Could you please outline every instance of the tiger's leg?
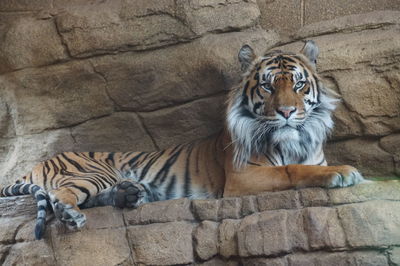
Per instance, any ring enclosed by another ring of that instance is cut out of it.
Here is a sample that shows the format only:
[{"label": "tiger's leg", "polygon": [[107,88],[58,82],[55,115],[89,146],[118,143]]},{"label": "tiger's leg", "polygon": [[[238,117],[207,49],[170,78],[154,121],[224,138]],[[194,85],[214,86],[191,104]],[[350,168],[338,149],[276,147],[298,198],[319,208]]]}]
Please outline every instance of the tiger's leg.
[{"label": "tiger's leg", "polygon": [[79,207],[84,208],[89,208],[99,206],[106,206],[108,205],[120,208],[135,208],[145,201],[146,201],[146,191],[143,185],[133,180],[125,179],[111,187],[107,189],[102,191],[88,200],[82,205]]},{"label": "tiger's leg", "polygon": [[86,199],[87,195],[83,193],[78,189],[74,187],[70,186],[65,186],[49,191],[50,202],[53,208],[54,213],[57,218],[61,221],[65,223],[70,227],[75,228],[79,228],[83,226],[86,222],[86,216],[82,213],[80,211],[78,204],[82,203]]},{"label": "tiger's leg", "polygon": [[227,170],[225,187],[224,192],[224,196],[235,196],[260,193],[266,191],[283,190],[292,188],[311,187],[324,187],[329,188],[350,186],[366,181],[357,170],[356,168],[347,165],[337,166],[323,166],[301,165],[288,165],[286,166],[267,167],[261,166],[249,166],[241,170]]}]

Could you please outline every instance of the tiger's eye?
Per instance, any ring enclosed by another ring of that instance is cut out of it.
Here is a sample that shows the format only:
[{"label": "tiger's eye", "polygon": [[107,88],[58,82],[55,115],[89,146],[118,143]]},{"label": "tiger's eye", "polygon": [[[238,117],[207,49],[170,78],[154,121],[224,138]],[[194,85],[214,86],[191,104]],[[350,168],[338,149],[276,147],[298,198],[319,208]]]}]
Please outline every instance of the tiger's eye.
[{"label": "tiger's eye", "polygon": [[304,81],[298,81],[295,85],[295,86],[294,88],[296,92],[297,92],[303,88],[305,86],[306,82]]},{"label": "tiger's eye", "polygon": [[264,83],[260,84],[261,87],[262,88],[267,92],[271,94],[273,91],[273,89],[271,85],[267,83]]}]

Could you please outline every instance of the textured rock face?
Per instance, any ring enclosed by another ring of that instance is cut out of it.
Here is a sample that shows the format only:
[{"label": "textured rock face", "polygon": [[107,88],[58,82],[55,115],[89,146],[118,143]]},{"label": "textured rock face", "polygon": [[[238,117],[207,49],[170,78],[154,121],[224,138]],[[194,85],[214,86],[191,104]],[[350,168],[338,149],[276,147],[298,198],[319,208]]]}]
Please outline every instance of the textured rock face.
[{"label": "textured rock face", "polygon": [[[133,210],[120,210],[109,206],[84,210],[89,222],[81,231],[70,231],[62,224],[50,216],[44,239],[39,241],[33,240],[33,232],[36,206],[30,197],[0,199],[0,260],[5,266],[23,262],[30,265],[178,265],[184,264],[203,265],[338,265],[399,265],[400,225],[400,181],[388,181],[364,184],[349,188],[328,190],[316,188],[265,193],[256,196],[205,201],[182,199],[144,204]],[[205,218],[204,214],[210,211],[212,205],[218,215]],[[266,208],[265,199],[271,200],[275,203]],[[294,204],[285,203],[289,197]],[[253,207],[248,209],[250,200]],[[237,216],[232,219],[233,212]]]},{"label": "textured rock face", "polygon": [[[2,172],[0,184],[5,184],[27,173],[36,163],[62,151],[108,151],[153,150],[207,136],[222,128],[227,91],[241,78],[236,53],[244,43],[250,44],[260,53],[267,49],[278,48],[297,51],[301,48],[301,39],[315,39],[321,51],[318,67],[327,84],[342,95],[343,101],[335,114],[336,128],[327,149],[327,156],[331,164],[353,164],[368,176],[399,176],[400,170],[399,148],[400,114],[400,78],[398,69],[400,49],[398,0],[380,1],[379,5],[372,1],[354,1],[347,10],[340,9],[340,4],[324,1],[329,8],[325,12],[311,0],[293,1],[238,0],[220,1],[174,1],[123,0],[111,1],[54,1],[40,0],[33,5],[30,1],[1,1],[0,7],[0,43],[0,168]],[[234,220],[238,214],[231,213]]]}]

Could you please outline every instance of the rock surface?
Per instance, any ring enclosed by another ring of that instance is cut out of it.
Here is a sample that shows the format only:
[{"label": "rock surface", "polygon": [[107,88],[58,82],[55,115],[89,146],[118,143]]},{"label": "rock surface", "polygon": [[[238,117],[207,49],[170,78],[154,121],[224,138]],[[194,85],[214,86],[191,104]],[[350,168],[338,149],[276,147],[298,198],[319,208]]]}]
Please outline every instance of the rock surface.
[{"label": "rock surface", "polygon": [[[243,204],[249,197],[219,199],[206,201],[182,199],[144,204],[135,210],[121,210],[109,206],[84,210],[88,220],[87,225],[79,231],[71,231],[50,215],[44,239],[39,241],[33,239],[33,232],[36,206],[32,198],[26,196],[0,199],[0,225],[2,229],[0,237],[0,262],[7,266],[22,263],[33,265],[179,265],[187,264],[206,265],[335,265],[339,262],[343,265],[399,265],[400,228],[400,181],[381,181],[347,188],[330,190],[315,188],[266,193],[254,196],[254,214],[242,214]],[[208,218],[200,218],[211,206],[218,206],[218,221]],[[315,200],[310,208],[306,195],[325,195],[326,201]],[[265,210],[266,197],[274,202],[274,209]],[[289,196],[294,203],[289,206],[285,203]],[[238,214],[235,220],[230,218],[232,213]]]}]

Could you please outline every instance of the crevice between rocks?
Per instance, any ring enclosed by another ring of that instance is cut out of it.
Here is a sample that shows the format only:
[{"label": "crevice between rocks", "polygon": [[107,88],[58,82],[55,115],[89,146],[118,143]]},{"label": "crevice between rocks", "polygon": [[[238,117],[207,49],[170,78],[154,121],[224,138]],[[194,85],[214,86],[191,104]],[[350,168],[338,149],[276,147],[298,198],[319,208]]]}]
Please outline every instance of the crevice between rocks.
[{"label": "crevice between rocks", "polygon": [[8,246],[7,247],[3,254],[0,258],[0,265],[4,265],[4,263],[10,252],[12,246],[10,245]]},{"label": "crevice between rocks", "polygon": [[308,38],[312,38],[324,36],[334,34],[348,34],[366,31],[369,30],[379,29],[390,26],[396,25],[396,23],[386,22],[387,23],[368,24],[350,27],[345,27],[340,29],[323,31],[318,33],[313,34],[313,33],[309,34],[299,35],[296,36],[296,32],[293,36],[289,36],[290,41],[284,41],[277,44],[276,46],[282,46],[291,44]]},{"label": "crevice between rocks", "polygon": [[57,21],[57,17],[53,18],[53,22],[57,33],[60,39],[60,42],[63,47],[65,52],[68,57],[69,58],[73,58],[73,57],[66,42],[65,41],[63,36],[60,30]]},{"label": "crevice between rocks", "polygon": [[139,113],[135,113],[137,116],[140,124],[143,129],[149,137],[152,142],[153,146],[158,150],[160,150],[160,148],[155,139],[152,135],[150,131],[147,127],[145,123],[144,119]]}]

